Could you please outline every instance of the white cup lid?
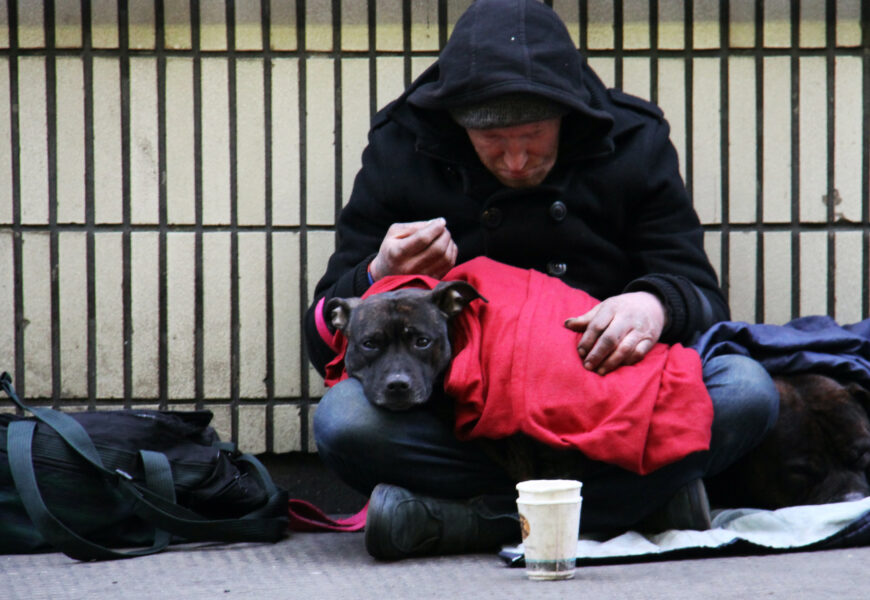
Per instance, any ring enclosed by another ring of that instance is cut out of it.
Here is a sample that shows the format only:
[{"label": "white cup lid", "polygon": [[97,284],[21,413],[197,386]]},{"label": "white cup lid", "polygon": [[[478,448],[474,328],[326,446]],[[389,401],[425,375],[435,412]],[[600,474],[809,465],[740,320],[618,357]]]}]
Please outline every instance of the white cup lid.
[{"label": "white cup lid", "polygon": [[540,480],[529,480],[521,482],[516,485],[520,498],[546,500],[570,499],[580,497],[581,481],[560,479],[542,479]]}]

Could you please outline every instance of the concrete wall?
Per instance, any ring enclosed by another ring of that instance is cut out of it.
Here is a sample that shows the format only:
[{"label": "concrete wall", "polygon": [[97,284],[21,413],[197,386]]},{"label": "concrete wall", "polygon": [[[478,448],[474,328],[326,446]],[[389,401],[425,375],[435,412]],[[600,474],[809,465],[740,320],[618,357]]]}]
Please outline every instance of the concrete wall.
[{"label": "concrete wall", "polygon": [[[312,451],[309,423],[323,386],[303,355],[300,318],[334,244],[334,220],[352,185],[370,117],[433,61],[469,0],[159,0],[0,0],[0,359],[26,397],[71,408],[131,406],[210,408],[220,433],[250,451]],[[816,1],[752,0],[553,0],[580,47],[607,83],[660,103],[671,124],[683,172],[706,231],[706,247],[728,293],[735,319],[781,323],[801,314],[830,314],[844,324],[868,317],[870,57],[870,8],[859,0]]]}]

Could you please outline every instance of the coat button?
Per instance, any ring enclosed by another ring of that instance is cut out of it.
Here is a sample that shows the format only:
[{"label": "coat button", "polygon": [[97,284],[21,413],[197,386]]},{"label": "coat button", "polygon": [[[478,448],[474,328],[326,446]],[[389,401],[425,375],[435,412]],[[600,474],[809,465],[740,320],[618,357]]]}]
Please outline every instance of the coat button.
[{"label": "coat button", "polygon": [[549,208],[549,212],[550,216],[554,221],[559,222],[563,221],[567,215],[567,208],[564,202],[560,201],[556,201],[551,204]]},{"label": "coat button", "polygon": [[547,264],[547,273],[552,276],[556,277],[560,277],[564,275],[567,271],[567,267],[566,263],[554,261],[552,261]]},{"label": "coat button", "polygon": [[492,229],[498,227],[501,223],[503,219],[503,214],[501,210],[497,208],[487,208],[481,215],[481,221],[484,226]]}]

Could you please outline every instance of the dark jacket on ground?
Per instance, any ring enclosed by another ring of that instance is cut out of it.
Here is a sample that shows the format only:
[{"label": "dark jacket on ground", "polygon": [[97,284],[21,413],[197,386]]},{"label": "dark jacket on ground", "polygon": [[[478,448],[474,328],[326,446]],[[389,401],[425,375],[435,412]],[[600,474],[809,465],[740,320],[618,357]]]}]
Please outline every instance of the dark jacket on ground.
[{"label": "dark jacket on ground", "polygon": [[[601,300],[628,291],[647,290],[660,296],[669,316],[661,342],[688,342],[714,322],[729,318],[728,308],[703,247],[703,232],[678,170],[677,154],[669,140],[669,128],[659,108],[645,101],[605,87],[577,51],[563,23],[549,7],[536,0],[477,0],[459,21],[439,58],[409,89],[375,116],[350,199],[338,219],[338,247],[316,289],[304,323],[310,359],[320,372],[334,354],[318,335],[315,313],[322,298],[360,296],[370,286],[366,271],[391,224],[443,217],[459,251],[458,264],[480,255],[553,275]],[[512,189],[502,185],[480,162],[465,132],[451,118],[445,109],[510,92],[532,92],[565,104],[572,111],[562,119],[558,160],[546,179],[536,188]]]}]

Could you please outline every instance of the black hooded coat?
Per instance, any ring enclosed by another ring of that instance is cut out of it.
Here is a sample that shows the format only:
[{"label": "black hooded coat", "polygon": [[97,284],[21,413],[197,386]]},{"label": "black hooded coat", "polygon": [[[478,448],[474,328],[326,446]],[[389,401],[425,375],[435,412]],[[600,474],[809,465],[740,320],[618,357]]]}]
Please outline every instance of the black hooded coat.
[{"label": "black hooded coat", "polygon": [[[639,289],[655,293],[663,301],[669,317],[660,341],[687,343],[712,324],[729,318],[729,310],[703,246],[703,232],[679,172],[677,154],[669,139],[669,127],[659,107],[603,85],[575,47],[562,20],[540,0],[478,0],[462,15],[437,61],[416,80],[402,96],[382,109],[374,118],[351,196],[337,224],[338,246],[314,292],[314,300],[305,318],[305,334],[312,363],[321,372],[334,353],[318,333],[315,315],[322,298],[361,296],[370,285],[366,270],[391,224],[444,217],[458,251],[457,264],[479,255],[552,275],[600,299]],[[544,181],[536,187],[515,190],[502,185],[480,162],[465,132],[445,110],[512,92],[530,92],[557,101],[571,110],[562,120],[557,162]]]}]

